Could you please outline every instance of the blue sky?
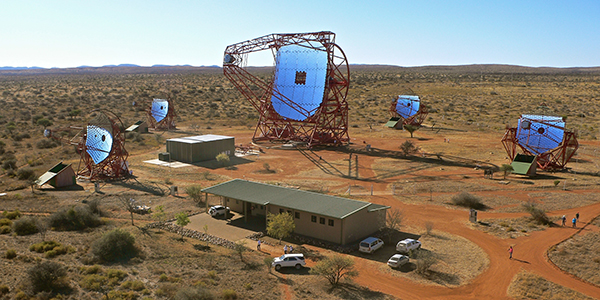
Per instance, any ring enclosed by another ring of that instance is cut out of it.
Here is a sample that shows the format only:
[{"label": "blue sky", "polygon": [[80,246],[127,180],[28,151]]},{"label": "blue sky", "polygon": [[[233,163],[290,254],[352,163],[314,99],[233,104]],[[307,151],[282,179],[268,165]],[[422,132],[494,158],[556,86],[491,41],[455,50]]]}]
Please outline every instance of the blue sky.
[{"label": "blue sky", "polygon": [[[466,1],[325,1],[313,0],[291,1],[239,1],[235,0],[221,1],[109,1],[48,1],[0,1],[0,66],[76,67],[82,65],[97,66],[128,63],[146,66],[157,64],[182,65],[220,65],[225,46],[273,33],[332,31],[337,34],[336,42],[344,51],[351,64],[384,64],[404,66],[482,64],[508,64],[528,66],[575,67],[600,66],[600,0],[536,1],[519,0],[489,1],[482,0]],[[248,56],[249,65],[272,65],[272,56],[268,53]]]}]

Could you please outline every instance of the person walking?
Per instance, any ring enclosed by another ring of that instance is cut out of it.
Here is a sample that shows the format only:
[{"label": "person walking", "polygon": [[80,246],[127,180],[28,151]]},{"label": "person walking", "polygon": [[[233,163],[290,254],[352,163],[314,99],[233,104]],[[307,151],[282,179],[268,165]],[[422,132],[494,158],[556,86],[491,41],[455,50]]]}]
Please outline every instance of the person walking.
[{"label": "person walking", "polygon": [[562,221],[562,225],[564,228],[566,220],[566,215],[563,215],[561,219]]},{"label": "person walking", "polygon": [[577,211],[576,216],[577,222],[579,219],[579,211],[578,213]]},{"label": "person walking", "polygon": [[260,251],[261,251],[261,240],[258,240],[257,243],[257,250]]},{"label": "person walking", "polygon": [[284,254],[287,254],[288,252],[288,247],[287,243],[284,247]]},{"label": "person walking", "polygon": [[578,219],[574,218],[572,220],[572,227],[575,228],[576,228],[576,224],[577,220]]},{"label": "person walking", "polygon": [[511,246],[510,245],[508,250],[509,254],[509,259],[512,259],[513,253],[513,247]]}]

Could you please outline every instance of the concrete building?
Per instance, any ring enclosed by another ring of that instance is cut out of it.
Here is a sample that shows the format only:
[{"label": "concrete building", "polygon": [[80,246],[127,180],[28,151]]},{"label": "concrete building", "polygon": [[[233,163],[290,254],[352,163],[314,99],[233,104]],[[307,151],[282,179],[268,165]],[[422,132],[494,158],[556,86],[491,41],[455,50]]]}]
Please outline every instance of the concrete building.
[{"label": "concrete building", "polygon": [[232,157],[235,153],[235,144],[234,137],[208,134],[209,135],[194,136],[169,139],[166,142],[166,149],[170,156],[171,161],[178,161],[188,163],[193,163],[215,159],[218,154],[224,153]]},{"label": "concrete building", "polygon": [[246,220],[253,217],[266,218],[267,214],[290,213],[294,218],[295,226],[295,233],[306,236],[342,245],[358,241],[378,231],[385,222],[387,209],[391,207],[366,202],[289,188],[238,179],[234,179],[202,190],[208,200],[208,194],[220,196],[222,201],[222,205],[226,205],[233,211],[245,215]]}]

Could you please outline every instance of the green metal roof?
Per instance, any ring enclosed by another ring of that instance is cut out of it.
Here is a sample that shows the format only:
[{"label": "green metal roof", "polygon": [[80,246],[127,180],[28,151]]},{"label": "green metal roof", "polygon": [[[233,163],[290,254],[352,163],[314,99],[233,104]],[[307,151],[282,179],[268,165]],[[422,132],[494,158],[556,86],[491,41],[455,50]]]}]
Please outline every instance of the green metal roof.
[{"label": "green metal roof", "polygon": [[53,178],[59,174],[68,167],[71,165],[69,164],[70,165],[65,164],[61,161],[50,169],[50,170],[41,175],[36,181],[35,183],[40,186],[41,186],[47,183]]},{"label": "green metal roof", "polygon": [[296,210],[342,219],[354,213],[366,208],[373,209],[387,209],[388,207],[378,205],[367,202],[338,197],[312,192],[288,188],[262,183],[248,181],[240,179],[235,179],[201,190],[203,192],[260,205],[272,204]]},{"label": "green metal roof", "polygon": [[513,169],[512,173],[523,175],[528,175],[528,173],[531,167],[532,167],[532,163],[517,162],[513,161],[510,165],[514,168]]}]

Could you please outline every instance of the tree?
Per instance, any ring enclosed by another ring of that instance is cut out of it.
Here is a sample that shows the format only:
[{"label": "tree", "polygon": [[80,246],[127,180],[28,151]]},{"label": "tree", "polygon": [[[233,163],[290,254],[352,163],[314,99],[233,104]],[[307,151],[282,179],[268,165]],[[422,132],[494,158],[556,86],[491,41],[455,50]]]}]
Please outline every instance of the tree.
[{"label": "tree", "polygon": [[[190,220],[187,213],[185,212],[181,212],[177,214],[176,215],[176,224],[182,227],[184,227],[191,222],[190,221]],[[181,231],[182,235],[181,239],[183,240],[183,230]]]},{"label": "tree", "polygon": [[202,202],[202,187],[199,185],[193,185],[185,188],[185,191],[188,196],[191,197],[194,202],[198,205],[200,205]]},{"label": "tree", "polygon": [[328,280],[331,285],[337,285],[344,276],[348,278],[358,276],[358,272],[354,268],[354,262],[351,258],[339,255],[336,254],[321,260],[308,272],[311,274],[318,275],[324,277]]},{"label": "tree", "polygon": [[386,226],[388,228],[392,230],[399,230],[403,220],[403,212],[400,210],[396,209],[392,209],[387,211]]},{"label": "tree", "polygon": [[407,124],[403,126],[405,130],[406,130],[410,133],[411,137],[412,138],[413,138],[413,134],[420,126],[409,124]]},{"label": "tree", "polygon": [[125,209],[129,212],[130,212],[132,226],[135,226],[134,223],[133,213],[135,212],[135,200],[132,198],[127,197],[129,196],[119,196],[119,200]]},{"label": "tree", "polygon": [[159,222],[160,225],[162,225],[166,216],[166,214],[164,210],[164,205],[160,205],[155,208],[157,212],[153,213],[152,217]]},{"label": "tree", "polygon": [[77,109],[72,109],[74,110],[71,110],[68,114],[71,118],[72,119],[77,116],[81,113],[81,110]]},{"label": "tree", "polygon": [[38,229],[38,233],[40,233],[42,240],[43,243],[45,240],[46,234],[50,226],[49,221],[47,218],[37,218],[36,221],[36,225]]},{"label": "tree", "polygon": [[44,128],[48,128],[47,127],[52,125],[53,124],[52,121],[49,120],[45,118],[40,118],[42,119],[37,120],[37,124],[44,127]]},{"label": "tree", "polygon": [[295,224],[293,218],[291,214],[287,213],[274,214],[268,213],[267,218],[267,234],[274,237],[278,239],[280,245],[282,239],[288,237],[295,229]]},{"label": "tree", "polygon": [[502,164],[501,168],[500,166],[500,171],[502,171],[504,176],[504,179],[506,179],[507,174],[513,171],[515,169],[509,164]]},{"label": "tree", "polygon": [[230,160],[229,156],[225,153],[221,153],[216,156],[216,160],[224,166],[226,166],[230,161]]},{"label": "tree", "polygon": [[408,156],[413,154],[417,152],[419,148],[414,145],[411,141],[407,140],[405,142],[401,144],[400,148],[402,153],[404,156]]},{"label": "tree", "polygon": [[241,240],[237,242],[236,242],[234,246],[234,249],[236,253],[240,256],[241,261],[243,261],[243,253],[247,250],[246,245],[246,241]]}]

